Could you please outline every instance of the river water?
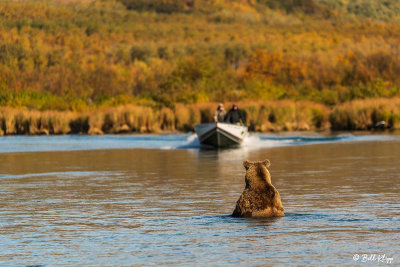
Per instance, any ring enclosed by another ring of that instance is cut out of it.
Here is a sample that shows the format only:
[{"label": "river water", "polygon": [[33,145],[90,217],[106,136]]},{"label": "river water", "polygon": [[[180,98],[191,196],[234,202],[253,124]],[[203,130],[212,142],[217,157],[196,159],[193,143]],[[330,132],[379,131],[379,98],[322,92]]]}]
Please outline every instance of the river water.
[{"label": "river water", "polygon": [[[372,135],[358,136],[349,134],[334,136],[288,134],[284,135],[253,135],[241,148],[218,150],[202,149],[194,135],[102,136],[0,137],[0,266],[146,266],[150,265],[195,266],[273,266],[311,265],[315,266],[400,265],[400,135]],[[281,218],[247,219],[234,218],[230,216],[244,187],[243,159],[262,160],[267,158],[271,161],[270,171],[273,183],[280,193],[286,216]]]}]

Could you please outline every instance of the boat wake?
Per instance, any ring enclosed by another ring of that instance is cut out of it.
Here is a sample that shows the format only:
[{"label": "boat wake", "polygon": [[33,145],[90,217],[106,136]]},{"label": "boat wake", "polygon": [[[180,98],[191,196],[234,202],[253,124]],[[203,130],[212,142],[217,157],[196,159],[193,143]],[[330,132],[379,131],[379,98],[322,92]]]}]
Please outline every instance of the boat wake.
[{"label": "boat wake", "polygon": [[[83,150],[116,149],[167,149],[198,149],[207,148],[214,149],[216,148],[202,146],[199,141],[196,134],[166,134],[162,135],[113,135],[95,136],[75,135],[53,136],[22,136],[0,137],[0,153],[21,152],[56,151]],[[312,135],[299,135],[286,133],[285,135],[271,134],[258,134],[254,133],[245,138],[239,149],[253,150],[255,149],[286,146],[309,145],[316,144],[340,142],[379,141],[400,141],[400,136],[396,135],[371,135],[357,136],[350,134],[346,134],[334,136]]]},{"label": "boat wake", "polygon": [[192,134],[187,138],[186,143],[180,146],[176,147],[178,149],[185,149],[198,148],[202,147],[198,138],[196,134]]},{"label": "boat wake", "polygon": [[360,138],[350,134],[347,134],[335,136],[306,136],[298,135],[282,136],[274,135],[258,134],[254,134],[247,137],[244,141],[243,146],[249,148],[258,148],[275,147],[286,146],[307,145],[316,144],[337,142],[354,141],[361,140]]},{"label": "boat wake", "polygon": [[[400,139],[400,136],[382,135],[371,135],[357,136],[350,134],[342,134],[334,136],[312,135],[309,136],[305,135],[285,135],[263,134],[258,134],[254,133],[247,136],[239,148],[252,149],[289,146],[308,145],[330,143],[350,142],[369,141],[380,141]],[[196,135],[194,134],[187,138],[187,140],[185,144],[181,146],[177,147],[177,149],[185,149],[205,147],[200,144],[200,143]]]}]

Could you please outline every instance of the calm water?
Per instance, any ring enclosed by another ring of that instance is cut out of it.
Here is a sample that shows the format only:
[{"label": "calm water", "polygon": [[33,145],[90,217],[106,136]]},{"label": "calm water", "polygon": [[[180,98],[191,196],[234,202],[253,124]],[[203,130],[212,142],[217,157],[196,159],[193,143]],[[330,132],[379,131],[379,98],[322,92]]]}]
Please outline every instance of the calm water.
[{"label": "calm water", "polygon": [[[159,136],[115,136],[7,137],[0,140],[0,266],[42,265],[47,266],[103,266],[178,265],[215,266],[236,265],[249,266],[272,265],[316,265],[343,266],[364,265],[365,254],[393,258],[390,264],[380,263],[370,258],[369,265],[400,266],[400,135],[374,135],[364,136],[342,135],[333,137],[290,135],[285,136],[267,135],[256,135],[250,138],[242,148],[227,150],[205,150],[200,148],[195,137],[191,135]],[[238,219],[230,216],[244,187],[243,159],[260,160],[270,158],[272,181],[280,193],[287,217],[271,219]]]}]

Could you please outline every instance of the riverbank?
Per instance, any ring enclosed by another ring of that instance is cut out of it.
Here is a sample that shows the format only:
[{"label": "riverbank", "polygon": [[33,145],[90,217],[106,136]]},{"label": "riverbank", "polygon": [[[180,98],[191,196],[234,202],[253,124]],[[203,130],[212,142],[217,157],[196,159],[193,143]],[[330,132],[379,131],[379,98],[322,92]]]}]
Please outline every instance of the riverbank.
[{"label": "riverbank", "polygon": [[[43,111],[5,107],[0,108],[0,135],[55,135],[72,133],[93,135],[106,134],[134,133],[183,132],[191,131],[196,124],[202,122],[212,122],[213,114],[218,103],[200,103],[191,105],[176,104],[173,108],[159,108],[146,106],[128,105],[89,110],[84,112],[60,111]],[[246,113],[249,130],[258,132],[295,131],[355,130],[373,130],[378,122],[386,122],[381,127],[393,130],[400,129],[400,98],[384,99],[357,100],[333,106],[332,107],[307,101],[294,101],[286,100],[282,101],[238,102],[239,107]],[[225,103],[226,108],[230,107],[232,103]]]}]

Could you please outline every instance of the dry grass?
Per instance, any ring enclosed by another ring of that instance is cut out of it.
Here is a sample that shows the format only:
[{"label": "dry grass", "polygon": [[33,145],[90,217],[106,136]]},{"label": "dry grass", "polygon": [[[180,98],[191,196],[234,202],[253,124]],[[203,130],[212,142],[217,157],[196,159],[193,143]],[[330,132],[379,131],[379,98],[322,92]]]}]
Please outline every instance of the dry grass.
[{"label": "dry grass", "polygon": [[394,98],[390,99],[378,98],[380,99],[357,100],[337,106],[333,110],[330,115],[330,120],[333,130],[368,130],[373,129],[378,122],[383,121],[387,123],[386,127],[393,129],[400,129],[400,98]]},{"label": "dry grass", "polygon": [[[0,135],[15,135],[19,134],[36,135],[79,133],[95,135],[113,133],[148,133],[180,131],[184,132],[192,130],[194,125],[201,122],[211,122],[218,103],[200,103],[192,105],[177,104],[174,109],[164,107],[159,109],[143,106],[130,105],[106,108],[82,113],[57,111],[40,111],[24,109],[17,109],[5,107],[0,108]],[[246,113],[247,123],[251,131],[265,132],[272,131],[291,131],[346,130],[371,130],[379,121],[386,121],[386,128],[400,129],[400,98],[384,99],[379,99],[357,100],[330,108],[321,104],[304,101],[296,102],[288,100],[282,101],[238,102],[238,106]],[[233,103],[224,103],[228,112]]]},{"label": "dry grass", "polygon": [[239,107],[246,111],[247,117],[247,121],[250,130],[262,132],[273,131],[298,131],[321,130],[329,129],[330,125],[328,120],[329,116],[329,109],[323,105],[305,101],[299,102],[288,101],[274,101],[252,102],[247,102],[240,105]]},{"label": "dry grass", "polygon": [[150,107],[134,106],[122,106],[116,107],[108,108],[104,110],[98,110],[95,119],[99,126],[102,118],[102,122],[101,130],[105,133],[122,133],[137,132],[141,133],[158,132],[160,128],[159,125],[159,120],[157,119],[157,115]]},{"label": "dry grass", "polygon": [[180,131],[187,131],[191,130],[192,126],[194,123],[192,120],[193,116],[191,115],[193,114],[192,110],[188,107],[182,104],[176,104],[174,112],[175,120],[175,128]]},{"label": "dry grass", "polygon": [[63,134],[71,132],[70,122],[74,120],[77,115],[71,112],[49,111],[42,112],[33,110],[21,109],[16,109],[4,107],[0,109],[0,134],[5,135],[26,134],[33,135]]}]

